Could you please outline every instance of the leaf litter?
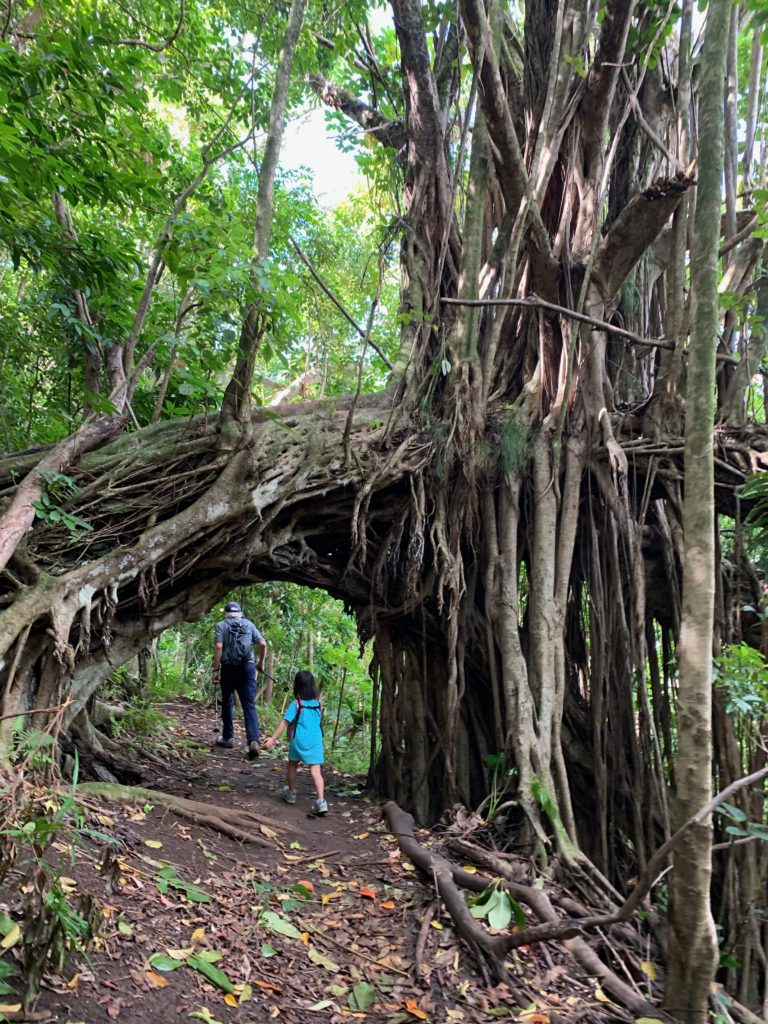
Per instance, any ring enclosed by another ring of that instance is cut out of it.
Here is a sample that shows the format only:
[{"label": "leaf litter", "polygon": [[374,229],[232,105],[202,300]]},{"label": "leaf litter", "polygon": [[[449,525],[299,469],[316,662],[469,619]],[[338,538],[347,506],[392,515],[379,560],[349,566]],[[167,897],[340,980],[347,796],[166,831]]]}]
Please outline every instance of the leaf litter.
[{"label": "leaf litter", "polygon": [[[191,1019],[223,1024],[239,1020],[273,1020],[299,1024],[314,1017],[333,1024],[356,1019],[402,1024],[415,1021],[476,1022],[500,1019],[536,1021],[562,1020],[578,1001],[581,1021],[606,1019],[596,990],[565,973],[551,972],[553,955],[516,949],[510,959],[510,974],[521,984],[487,986],[444,912],[430,922],[419,972],[413,969],[422,920],[434,896],[412,865],[403,859],[374,802],[365,799],[352,781],[328,772],[331,812],[327,818],[306,816],[313,795],[308,777],[300,773],[298,805],[286,808],[279,800],[282,760],[265,757],[249,763],[232,751],[198,754],[193,785],[189,760],[173,759],[161,773],[154,763],[144,768],[157,790],[212,804],[228,803],[267,819],[282,819],[289,829],[280,848],[275,830],[263,825],[260,833],[275,841],[273,848],[251,847],[202,826],[179,821],[165,806],[93,804],[85,811],[120,843],[116,853],[86,843],[67,867],[67,881],[101,901],[102,927],[87,962],[76,959],[65,978],[50,973],[36,1009],[69,1022],[140,1024],[148,1020]],[[199,706],[175,701],[172,711],[182,734],[205,743],[210,723]],[[502,928],[518,917],[517,909],[493,894],[474,908],[474,914]]]}]

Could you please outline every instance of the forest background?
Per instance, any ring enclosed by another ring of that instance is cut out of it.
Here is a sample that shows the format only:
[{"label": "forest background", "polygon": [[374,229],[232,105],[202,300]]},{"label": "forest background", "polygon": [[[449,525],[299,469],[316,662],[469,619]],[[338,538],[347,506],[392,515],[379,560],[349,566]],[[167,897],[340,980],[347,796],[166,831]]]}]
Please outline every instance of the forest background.
[{"label": "forest background", "polygon": [[[584,875],[598,903],[657,866],[655,850],[677,850],[669,885],[656,885],[654,909],[669,918],[667,1011],[685,1021],[705,1018],[715,971],[745,1015],[767,1012],[766,775],[766,360],[765,3],[564,2],[427,4],[395,0],[391,24],[362,3],[249,6],[232,2],[60,3],[54,12],[24,0],[5,0],[0,57],[0,377],[2,381],[0,719],[14,835],[46,830],[39,794],[23,799],[28,750],[55,741],[65,770],[86,756],[121,777],[113,731],[152,728],[147,656],[160,648],[151,685],[165,691],[203,677],[212,617],[225,595],[241,595],[280,656],[271,674],[283,682],[300,661],[317,663],[339,717],[338,757],[364,753],[370,786],[430,824],[458,801],[498,819],[497,843],[528,851],[535,864]],[[319,101],[341,149],[353,154],[366,184],[332,209],[317,203],[308,174],[279,166],[286,119]],[[132,705],[124,723],[97,718],[105,686]],[[482,942],[487,960],[498,969],[500,947]]]}]

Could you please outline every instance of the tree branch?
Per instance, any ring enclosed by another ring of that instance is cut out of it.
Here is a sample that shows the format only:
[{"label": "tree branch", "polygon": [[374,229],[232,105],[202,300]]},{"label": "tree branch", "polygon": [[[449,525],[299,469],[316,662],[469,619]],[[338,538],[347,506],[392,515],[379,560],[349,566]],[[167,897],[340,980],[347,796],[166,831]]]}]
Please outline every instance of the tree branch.
[{"label": "tree branch", "polygon": [[406,142],[406,132],[402,122],[390,120],[345,89],[338,87],[319,74],[306,75],[307,83],[320,100],[328,106],[341,112],[354,121],[382,145],[393,148],[400,153]]},{"label": "tree branch", "polygon": [[155,44],[149,43],[142,39],[119,39],[112,42],[113,45],[118,45],[140,47],[156,52],[161,52],[169,47],[174,43],[180,32],[184,21],[186,0],[180,0],[180,7],[178,21],[174,31],[161,44]]},{"label": "tree branch", "polygon": [[547,301],[532,293],[524,298],[490,299],[473,300],[454,298],[443,298],[441,302],[448,305],[467,306],[504,306],[535,307],[554,312],[580,322],[588,324],[600,330],[620,336],[639,344],[660,348],[674,349],[674,342],[667,339],[649,339],[627,330],[611,324],[607,322]]},{"label": "tree branch", "polygon": [[660,179],[642,192],[632,198],[618,217],[600,244],[594,267],[594,278],[605,300],[612,299],[637,262],[656,238],[694,180],[691,167],[685,174],[678,174],[668,179]]},{"label": "tree branch", "polygon": [[295,240],[291,237],[290,242],[316,282],[362,339],[374,349],[390,371],[394,368],[392,363],[375,342],[370,337],[368,332],[362,329],[322,279],[313,264]]}]

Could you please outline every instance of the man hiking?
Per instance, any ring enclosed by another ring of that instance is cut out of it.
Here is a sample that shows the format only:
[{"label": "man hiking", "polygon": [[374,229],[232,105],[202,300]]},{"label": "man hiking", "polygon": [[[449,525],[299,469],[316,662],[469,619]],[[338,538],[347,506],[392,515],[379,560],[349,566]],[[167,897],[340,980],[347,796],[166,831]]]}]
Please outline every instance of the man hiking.
[{"label": "man hiking", "polygon": [[[221,684],[222,722],[222,737],[216,741],[216,746],[234,748],[233,696],[236,691],[243,710],[249,759],[256,759],[259,755],[259,721],[255,705],[256,685],[256,672],[262,670],[267,646],[266,641],[254,624],[244,617],[239,603],[230,600],[225,607],[225,618],[216,624],[212,676],[214,686]],[[258,661],[254,657],[254,644],[259,648]]]}]

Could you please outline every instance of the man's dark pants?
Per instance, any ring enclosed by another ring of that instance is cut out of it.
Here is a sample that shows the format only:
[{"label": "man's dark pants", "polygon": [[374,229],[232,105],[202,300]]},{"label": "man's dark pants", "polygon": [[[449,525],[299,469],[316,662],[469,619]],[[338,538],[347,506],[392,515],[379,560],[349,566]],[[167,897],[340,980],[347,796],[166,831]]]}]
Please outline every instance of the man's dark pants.
[{"label": "man's dark pants", "polygon": [[259,742],[260,730],[258,717],[255,704],[256,688],[257,690],[255,662],[248,662],[241,665],[221,664],[222,727],[222,740],[230,740],[234,738],[234,727],[233,716],[234,706],[233,693],[237,694],[243,709],[247,742]]}]

